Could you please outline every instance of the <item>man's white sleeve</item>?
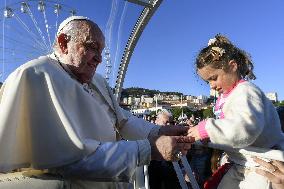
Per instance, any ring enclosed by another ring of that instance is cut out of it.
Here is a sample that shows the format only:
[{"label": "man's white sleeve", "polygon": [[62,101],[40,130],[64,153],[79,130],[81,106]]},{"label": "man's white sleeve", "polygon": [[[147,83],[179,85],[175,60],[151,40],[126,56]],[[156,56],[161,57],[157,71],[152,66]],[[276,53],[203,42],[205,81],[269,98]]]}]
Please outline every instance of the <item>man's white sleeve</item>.
[{"label": "man's white sleeve", "polygon": [[[130,141],[108,142],[103,143],[97,148],[95,152],[81,160],[72,164],[58,168],[55,170],[67,178],[82,178],[97,181],[112,181],[129,182],[131,179],[137,167],[141,165],[149,164],[150,160],[149,158],[150,156],[150,146],[148,140],[140,140],[136,141]],[[145,154],[142,159],[139,159],[140,155],[138,154]]]}]

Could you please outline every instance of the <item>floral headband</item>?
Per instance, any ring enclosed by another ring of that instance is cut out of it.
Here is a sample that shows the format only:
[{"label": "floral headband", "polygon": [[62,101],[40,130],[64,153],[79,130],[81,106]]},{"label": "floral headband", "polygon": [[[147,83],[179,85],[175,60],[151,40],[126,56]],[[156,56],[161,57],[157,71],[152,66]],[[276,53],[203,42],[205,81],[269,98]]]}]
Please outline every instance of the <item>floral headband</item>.
[{"label": "floral headband", "polygon": [[[212,46],[210,52],[213,57],[213,61],[214,61],[218,60],[217,61],[222,57],[225,52],[225,49],[218,47],[213,46],[213,48]],[[215,38],[211,38],[213,39],[209,39],[208,44],[208,46],[212,45],[218,40]]]}]

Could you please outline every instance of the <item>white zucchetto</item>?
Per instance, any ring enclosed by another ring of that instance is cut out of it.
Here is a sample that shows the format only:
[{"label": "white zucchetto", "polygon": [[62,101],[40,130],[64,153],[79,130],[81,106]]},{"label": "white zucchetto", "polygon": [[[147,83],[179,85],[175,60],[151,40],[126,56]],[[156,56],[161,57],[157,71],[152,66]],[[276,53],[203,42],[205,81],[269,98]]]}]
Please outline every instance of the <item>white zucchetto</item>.
[{"label": "white zucchetto", "polygon": [[59,25],[57,33],[58,36],[59,34],[64,27],[70,22],[74,20],[85,20],[90,21],[90,19],[86,17],[82,16],[71,16],[67,18]]}]

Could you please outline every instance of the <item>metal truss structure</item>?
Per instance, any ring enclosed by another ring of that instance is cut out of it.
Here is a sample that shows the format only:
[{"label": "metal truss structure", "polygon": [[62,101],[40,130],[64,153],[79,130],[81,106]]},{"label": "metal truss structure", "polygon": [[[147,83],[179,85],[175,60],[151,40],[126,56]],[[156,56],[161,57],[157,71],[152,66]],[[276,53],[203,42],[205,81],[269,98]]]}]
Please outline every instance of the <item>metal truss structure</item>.
[{"label": "metal truss structure", "polygon": [[120,100],[121,91],[122,91],[123,84],[127,70],[132,54],[141,35],[144,29],[155,12],[158,8],[162,2],[164,0],[126,0],[129,2],[144,6],[144,8],[136,22],[129,37],[126,45],[124,51],[119,68],[117,76],[117,78],[115,86],[114,93],[118,101]]}]

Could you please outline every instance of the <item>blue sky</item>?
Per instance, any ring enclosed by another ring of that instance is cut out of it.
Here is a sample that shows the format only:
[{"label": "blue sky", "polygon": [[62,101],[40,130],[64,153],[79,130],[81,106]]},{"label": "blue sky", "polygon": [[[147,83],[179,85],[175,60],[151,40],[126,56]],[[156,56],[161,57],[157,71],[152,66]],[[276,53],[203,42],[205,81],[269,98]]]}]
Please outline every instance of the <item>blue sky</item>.
[{"label": "blue sky", "polygon": [[[284,4],[283,0],[252,0],[248,1],[244,0],[235,1],[221,0],[164,0],[160,7],[150,21],[143,33],[137,45],[128,68],[124,84],[124,87],[142,87],[164,91],[176,91],[192,95],[209,94],[209,87],[205,84],[195,75],[193,63],[198,51],[207,44],[208,40],[218,33],[221,33],[227,36],[240,48],[245,50],[251,54],[255,67],[255,72],[257,79],[253,82],[257,85],[265,92],[277,92],[280,100],[284,100],[284,91],[282,74],[284,65],[283,61],[284,47]],[[111,41],[111,47],[112,61],[114,64],[116,48],[119,48],[117,52],[117,60],[114,67],[117,68],[127,39],[136,20],[142,8],[140,6],[125,2],[124,0],[118,0],[117,13],[114,22]],[[78,15],[84,15],[96,21],[101,28],[105,31],[106,25],[110,12],[112,0],[95,0],[91,1],[85,0],[67,0],[60,2],[66,5],[64,9],[71,7],[76,8]],[[5,74],[2,75],[2,81],[9,72],[22,63],[20,60],[17,64],[5,64]],[[1,0],[2,8],[5,4],[15,6],[16,0]],[[98,71],[104,75],[104,64],[103,62]],[[6,29],[6,35],[12,35],[13,30]],[[123,9],[125,9],[124,15],[125,19],[121,20]],[[58,21],[62,21],[64,15],[58,18]],[[1,24],[1,31],[3,31],[3,18]],[[112,79],[109,84],[114,85],[114,79]],[[11,55],[5,53],[5,59]],[[54,16],[49,19],[53,21],[56,19]],[[19,54],[26,54],[18,50]],[[10,44],[5,44],[6,47]]]}]

